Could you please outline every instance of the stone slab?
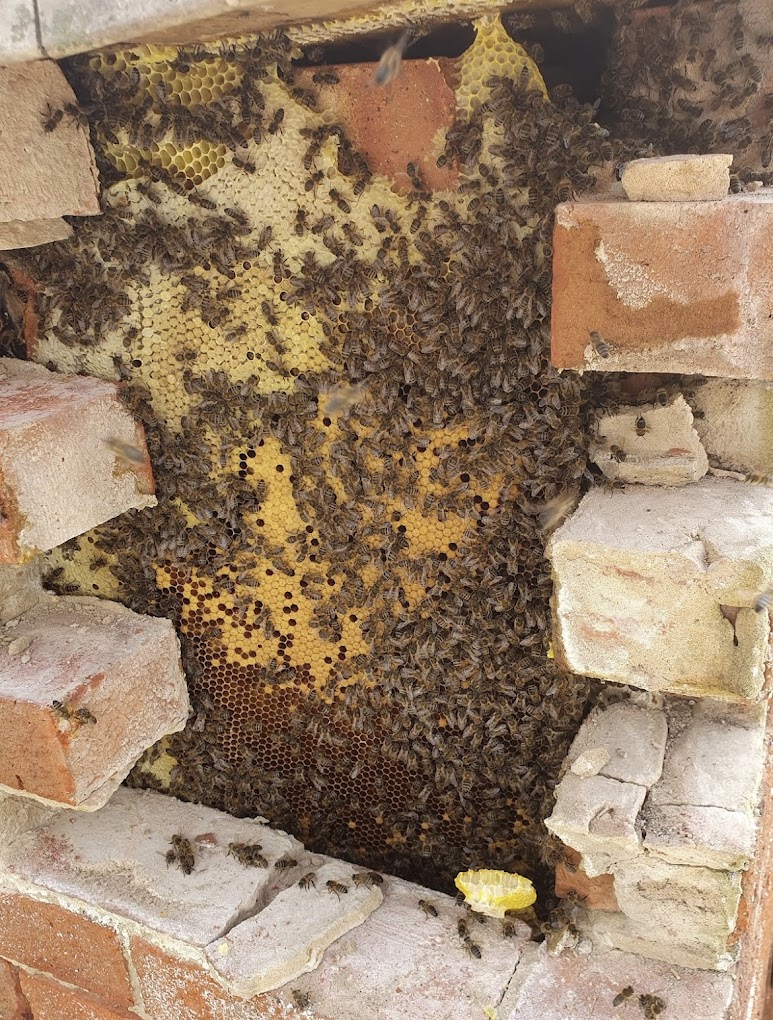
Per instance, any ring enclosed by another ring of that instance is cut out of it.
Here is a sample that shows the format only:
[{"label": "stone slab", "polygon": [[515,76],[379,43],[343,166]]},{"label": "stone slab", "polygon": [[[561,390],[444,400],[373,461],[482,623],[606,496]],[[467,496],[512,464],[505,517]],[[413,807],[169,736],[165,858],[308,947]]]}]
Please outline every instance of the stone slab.
[{"label": "stone slab", "polygon": [[609,778],[650,788],[661,778],[668,729],[665,715],[662,711],[622,702],[607,707],[595,709],[584,721],[572,745],[565,761],[571,768],[580,756],[595,748],[604,748],[609,754],[608,760],[600,769],[600,774]]},{"label": "stone slab", "polygon": [[753,854],[757,827],[752,815],[715,807],[683,805],[662,805],[645,808],[642,818],[645,850],[669,863],[701,866],[718,870],[737,871],[745,867]]},{"label": "stone slab", "polygon": [[0,4],[0,65],[6,65],[13,62],[38,60],[44,55],[38,45],[35,22],[35,0],[11,0],[11,2]]},{"label": "stone slab", "polygon": [[14,220],[0,224],[0,250],[11,250],[38,246],[71,237],[73,233],[72,227],[62,219],[55,218],[28,221]]},{"label": "stone slab", "polygon": [[723,469],[741,472],[745,474],[758,473],[773,477],[773,384],[756,381],[709,379],[690,394],[690,401],[696,412],[694,427],[712,464]]},{"label": "stone slab", "polygon": [[730,183],[730,167],[734,156],[726,154],[705,155],[673,155],[633,160],[624,165],[621,177],[622,185],[628,199],[634,201],[650,201],[677,202],[719,200],[728,195]]}]

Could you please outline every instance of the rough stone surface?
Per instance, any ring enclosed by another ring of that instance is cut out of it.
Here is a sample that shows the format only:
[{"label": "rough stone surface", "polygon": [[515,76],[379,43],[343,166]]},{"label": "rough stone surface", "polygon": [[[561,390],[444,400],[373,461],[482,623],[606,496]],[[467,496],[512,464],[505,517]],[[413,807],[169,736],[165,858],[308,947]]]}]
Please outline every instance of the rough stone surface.
[{"label": "rough stone surface", "polygon": [[41,581],[42,563],[40,559],[34,559],[23,565],[0,565],[0,625],[16,618],[33,607],[41,599],[43,592]]},{"label": "rough stone surface", "polygon": [[[768,313],[773,301],[773,276],[767,255],[773,220],[773,191],[764,190],[752,195],[733,195],[717,202],[654,203],[619,201],[580,201],[557,206],[554,240],[552,326],[552,362],[559,368],[640,372],[701,373],[712,376],[773,380],[773,320]],[[598,331],[611,346],[610,356],[603,360],[590,345],[590,331]]]},{"label": "rough stone surface", "polygon": [[556,790],[556,800],[551,816],[545,820],[545,826],[564,843],[576,850],[582,855],[586,872],[591,878],[609,871],[617,862],[632,859],[642,852],[641,842],[635,824],[647,791],[645,787],[598,776],[581,779],[569,772],[561,781]]},{"label": "rough stone surface", "polygon": [[23,990],[34,1014],[34,1020],[95,1020],[139,1020],[139,1015],[132,1011],[113,1007],[104,1000],[83,991],[70,988],[42,975],[32,974],[21,971],[20,977]]},{"label": "rough stone surface", "polygon": [[[144,751],[162,736],[183,729],[189,712],[187,688],[180,661],[179,643],[172,624],[166,619],[141,616],[119,604],[86,597],[59,597],[49,594],[27,613],[0,626],[0,730],[5,735],[0,751],[0,784],[10,790],[92,810],[102,805]],[[82,722],[62,717],[52,706],[55,700],[66,706],[65,711],[89,711],[96,721]]]},{"label": "rough stone surface", "polygon": [[[25,832],[44,824],[53,818],[57,809],[22,795],[13,795],[0,790],[0,831],[3,845],[8,845]],[[0,848],[0,862],[2,862],[2,852]]]},{"label": "rough stone surface", "polygon": [[[99,907],[196,946],[206,946],[243,918],[266,905],[277,891],[297,880],[305,863],[302,845],[291,836],[251,820],[233,818],[210,808],[186,804],[165,795],[121,787],[103,809],[91,815],[72,812],[61,813],[49,825],[23,835],[4,850],[6,873]],[[269,863],[269,869],[246,869],[227,853],[229,842],[259,842]],[[175,833],[191,840],[195,851],[195,868],[189,876],[164,861]],[[284,871],[270,866],[283,855],[298,859],[299,867]]]},{"label": "rough stone surface", "polygon": [[69,238],[73,233],[73,228],[62,219],[55,218],[28,221],[14,220],[0,224],[0,250],[11,250],[21,248],[35,247],[39,245]]},{"label": "rough stone surface", "polygon": [[[258,914],[240,923],[206,949],[206,956],[211,966],[221,977],[232,994],[246,999],[277,988],[316,968],[327,948],[343,935],[360,925],[382,903],[383,895],[378,887],[354,886],[351,881],[352,867],[341,861],[331,861],[316,870],[316,886],[305,890],[297,884],[281,892]],[[335,893],[326,886],[329,881],[343,885],[344,893]]]},{"label": "rough stone surface", "polygon": [[773,476],[773,385],[755,381],[710,379],[690,394],[690,400],[698,415],[695,419],[695,428],[712,464],[721,468],[745,473],[760,473]]},{"label": "rough stone surface", "polygon": [[35,27],[35,0],[14,0],[14,2],[0,4],[0,66],[15,62],[38,60],[43,55],[38,46]]},{"label": "rough stone surface", "polygon": [[706,155],[673,155],[633,160],[627,163],[623,169],[621,177],[622,185],[628,199],[632,201],[673,202],[720,200],[728,195],[730,180],[730,167],[734,156],[726,154]]},{"label": "rough stone surface", "polygon": [[729,975],[683,969],[631,954],[595,947],[590,956],[570,951],[555,959],[550,958],[541,944],[528,946],[497,1014],[499,1020],[630,1020],[644,1016],[636,999],[617,1007],[613,1005],[614,997],[624,988],[632,984],[636,994],[657,994],[667,1002],[664,1020],[687,1020],[698,1017],[702,1020],[723,1020],[733,992],[733,981]]},{"label": "rough stone surface", "polygon": [[[753,609],[757,593],[773,585],[773,489],[724,479],[707,478],[681,489],[657,489],[643,486],[629,487],[621,492],[592,491],[585,496],[571,518],[556,531],[548,546],[554,578],[554,646],[556,657],[572,672],[658,691],[729,699],[754,698],[761,692],[770,628],[767,618]],[[739,607],[732,623],[727,617],[727,607]]]},{"label": "rough stone surface", "polygon": [[739,870],[746,866],[753,853],[756,833],[756,824],[752,815],[715,807],[684,805],[645,806],[642,822],[645,832],[644,847],[651,854],[673,864],[695,865],[728,871]]},{"label": "rough stone surface", "polygon": [[582,778],[587,778],[591,776],[598,775],[609,761],[610,755],[606,748],[600,747],[592,747],[587,750],[582,752],[571,764],[570,770],[573,774]]},{"label": "rough stone surface", "polygon": [[94,215],[100,212],[97,190],[97,173],[88,133],[71,118],[65,116],[53,132],[44,131],[42,114],[48,102],[55,109],[77,100],[62,72],[54,61],[37,61],[0,68],[0,122],[3,126],[3,145],[0,149],[0,222],[56,219],[63,215]]},{"label": "rough stone surface", "polygon": [[668,729],[665,714],[661,711],[623,702],[595,709],[586,719],[574,740],[566,760],[572,771],[579,758],[588,753],[589,749],[602,748],[608,753],[608,759],[599,770],[603,776],[624,782],[637,784],[649,788],[661,778]]},{"label": "rough stone surface", "polygon": [[51,975],[60,980],[87,990],[106,999],[111,1005],[125,1007],[132,1005],[134,1000],[125,959],[117,933],[108,927],[55,904],[37,901],[29,896],[0,890],[0,954],[16,963]]},{"label": "rough stone surface", "polygon": [[[48,550],[128,510],[154,506],[153,481],[142,429],[118,400],[118,386],[95,378],[59,375],[31,362],[1,359],[0,370],[0,562],[19,563],[43,550]],[[113,437],[144,450],[146,460],[138,466],[119,459],[104,442]]]},{"label": "rough stone surface", "polygon": [[[708,457],[693,426],[693,416],[690,405],[679,395],[665,407],[649,405],[633,407],[600,418],[597,427],[597,438],[591,439],[589,455],[607,477],[629,483],[670,486],[681,486],[698,480],[706,474],[708,467]],[[642,436],[637,433],[637,426],[643,418],[646,431]]]}]

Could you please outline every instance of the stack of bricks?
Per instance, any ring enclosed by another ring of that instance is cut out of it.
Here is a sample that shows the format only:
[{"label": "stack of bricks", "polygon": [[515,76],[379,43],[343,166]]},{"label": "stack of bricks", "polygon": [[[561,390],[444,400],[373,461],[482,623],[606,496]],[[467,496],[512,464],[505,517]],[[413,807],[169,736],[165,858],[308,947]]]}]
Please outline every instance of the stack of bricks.
[{"label": "stack of bricks", "polygon": [[548,545],[554,577],[554,654],[572,672],[628,686],[589,716],[572,747],[547,826],[566,846],[566,863],[558,867],[557,892],[575,891],[584,904],[579,927],[595,946],[620,949],[691,967],[729,972],[738,961],[766,983],[767,946],[757,955],[743,940],[753,923],[771,924],[762,909],[757,858],[766,853],[767,836],[755,850],[767,764],[766,714],[770,672],[770,618],[766,596],[773,588],[773,317],[773,284],[765,251],[773,224],[773,194],[727,194],[729,156],[656,158],[628,166],[621,180],[629,198],[569,203],[556,210],[552,360],[562,368],[650,373],[637,400],[600,420],[592,455],[610,481],[611,492],[592,491]]}]

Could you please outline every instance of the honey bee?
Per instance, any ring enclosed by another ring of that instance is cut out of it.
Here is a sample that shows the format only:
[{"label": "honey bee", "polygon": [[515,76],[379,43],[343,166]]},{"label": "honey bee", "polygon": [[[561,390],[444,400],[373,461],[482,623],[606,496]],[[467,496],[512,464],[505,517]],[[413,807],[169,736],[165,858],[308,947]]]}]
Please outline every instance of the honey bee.
[{"label": "honey bee", "polygon": [[609,357],[611,350],[610,346],[597,331],[591,331],[590,334],[592,345],[594,350],[600,357],[605,359]]},{"label": "honey bee", "polygon": [[43,128],[46,133],[52,132],[62,120],[64,113],[64,109],[54,109],[47,102],[45,111],[42,114]]},{"label": "honey bee", "polygon": [[351,213],[351,208],[348,203],[340,194],[336,189],[331,188],[329,191],[330,196],[341,211],[347,214]]},{"label": "honey bee", "polygon": [[383,884],[383,876],[377,872],[369,871],[365,872],[353,873],[352,879],[356,887],[364,886],[369,887],[377,886]]},{"label": "honey bee", "polygon": [[143,464],[146,458],[142,450],[137,446],[114,437],[103,439],[103,443],[120,459],[132,464]]},{"label": "honey bee", "polygon": [[385,86],[392,82],[399,74],[402,59],[411,39],[411,32],[407,29],[400,36],[397,41],[385,50],[380,59],[373,79],[377,85]]},{"label": "honey bee", "polygon": [[245,867],[251,867],[268,868],[268,861],[260,852],[263,846],[257,843],[231,842],[228,847],[228,856],[232,856],[241,864]]},{"label": "honey bee", "polygon": [[293,988],[292,993],[293,1000],[298,1009],[305,1010],[311,1005],[311,998],[309,993]]},{"label": "honey bee", "polygon": [[435,906],[429,901],[425,899],[421,899],[417,902],[419,907],[427,917],[438,917],[438,912]]},{"label": "honey bee", "polygon": [[288,870],[298,866],[298,861],[293,858],[285,857],[279,859],[274,862],[274,868],[280,870]]},{"label": "honey bee", "polygon": [[648,426],[643,415],[639,415],[635,421],[635,431],[637,436],[642,437],[650,430],[650,426]]},{"label": "honey bee", "polygon": [[503,939],[514,938],[516,935],[517,930],[515,925],[512,921],[504,920],[502,926],[502,935]]},{"label": "honey bee", "polygon": [[91,711],[85,707],[74,710],[68,699],[62,701],[54,699],[51,706],[56,716],[60,719],[68,723],[72,731],[75,732],[83,725],[89,723],[95,724],[98,721]]},{"label": "honey bee", "polygon": [[308,872],[299,879],[298,884],[304,890],[308,889],[312,887],[316,888],[316,872]]},{"label": "honey bee", "polygon": [[634,987],[629,985],[621,989],[614,998],[612,1003],[614,1007],[618,1007],[629,999],[634,995]]},{"label": "honey bee", "polygon": [[773,482],[773,476],[760,472],[752,472],[746,475],[746,481],[750,484],[755,485],[770,486]]},{"label": "honey bee", "polygon": [[304,208],[299,208],[296,213],[294,230],[297,236],[302,237],[307,227],[307,212]]},{"label": "honey bee", "polygon": [[466,953],[471,957],[477,959],[482,959],[482,953],[480,947],[470,939],[466,938],[463,942],[463,946]]},{"label": "honey bee", "polygon": [[283,108],[279,108],[275,110],[268,128],[268,133],[272,135],[283,132],[281,126],[284,120],[285,112]]},{"label": "honey bee", "polygon": [[465,919],[460,917],[457,922],[457,932],[460,939],[464,941],[469,938],[469,928]]},{"label": "honey bee", "polygon": [[572,200],[574,196],[574,191],[571,182],[568,178],[562,178],[559,182],[556,189],[557,198],[559,202],[567,202]]},{"label": "honey bee", "polygon": [[328,880],[326,883],[326,888],[329,893],[336,895],[339,900],[341,895],[348,893],[348,888],[345,884],[332,880]]},{"label": "honey bee", "polygon": [[773,589],[769,589],[761,593],[756,598],[754,606],[755,611],[759,613],[769,609],[773,600]]},{"label": "honey bee", "polygon": [[316,72],[312,77],[313,82],[316,84],[334,85],[340,83],[340,78],[333,72]]},{"label": "honey bee", "polygon": [[627,456],[624,450],[620,447],[616,445],[610,445],[610,455],[612,459],[619,463],[625,462]]},{"label": "honey bee", "polygon": [[644,993],[639,996],[639,1002],[643,1010],[646,1020],[654,1020],[666,1009],[666,1003],[662,998],[656,995],[648,993]]},{"label": "honey bee", "polygon": [[170,840],[171,848],[166,852],[165,856],[167,867],[171,864],[176,864],[178,868],[182,871],[184,875],[188,875],[193,872],[195,863],[195,853],[191,841],[179,834],[175,834]]},{"label": "honey bee", "polygon": [[256,164],[250,161],[242,159],[232,154],[232,162],[235,167],[250,175],[254,174],[256,171]]}]

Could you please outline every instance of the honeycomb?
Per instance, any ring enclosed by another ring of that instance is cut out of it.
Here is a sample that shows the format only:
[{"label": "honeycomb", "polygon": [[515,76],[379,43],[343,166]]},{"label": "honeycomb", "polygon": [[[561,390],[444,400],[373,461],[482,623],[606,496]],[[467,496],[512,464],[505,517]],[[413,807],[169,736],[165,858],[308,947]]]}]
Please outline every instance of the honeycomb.
[{"label": "honeycomb", "polygon": [[40,283],[37,359],[61,371],[81,371],[123,381],[123,400],[145,427],[157,485],[158,508],[111,521],[52,555],[52,586],[119,599],[137,611],[169,617],[178,627],[194,710],[187,728],[152,750],[130,779],[242,815],[261,813],[317,849],[438,886],[466,867],[500,868],[540,879],[540,820],[549,809],[557,773],[588,702],[589,682],[561,674],[549,652],[550,575],[538,509],[578,486],[585,471],[586,429],[578,378],[554,372],[548,361],[552,211],[567,180],[578,193],[589,186],[609,144],[586,107],[567,97],[550,103],[535,66],[495,19],[486,17],[459,63],[458,117],[448,131],[444,158],[460,166],[459,192],[432,194],[415,174],[411,193],[402,197],[357,154],[331,112],[294,81],[292,61],[300,49],[281,34],[184,50],[143,47],[70,61],[68,72],[90,116],[104,183],[103,217],[75,223],[73,239],[16,255]]}]

